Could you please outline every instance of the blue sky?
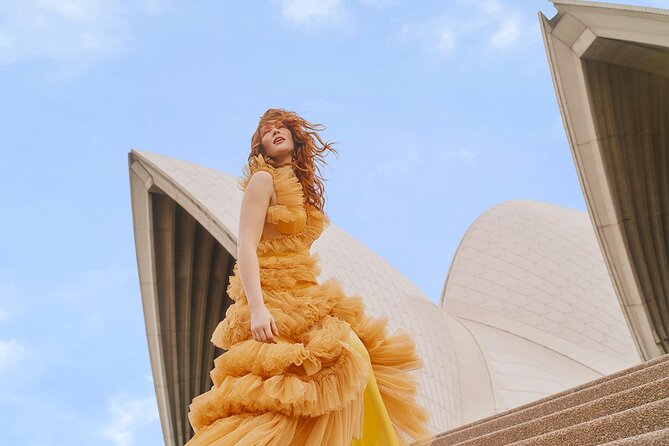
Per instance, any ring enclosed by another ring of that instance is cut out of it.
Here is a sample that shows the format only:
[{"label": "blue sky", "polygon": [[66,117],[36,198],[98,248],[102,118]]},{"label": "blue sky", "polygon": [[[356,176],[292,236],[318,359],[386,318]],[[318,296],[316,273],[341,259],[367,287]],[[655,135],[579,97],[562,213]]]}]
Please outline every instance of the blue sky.
[{"label": "blue sky", "polygon": [[[171,0],[19,0],[0,2],[0,153],[2,223],[0,267],[0,429],[7,444],[36,445],[88,444],[129,446],[163,444],[156,408],[136,270],[126,154],[134,148],[199,163],[239,176],[257,120],[268,107],[286,108],[327,127],[323,137],[338,142],[339,157],[328,157],[326,210],[334,222],[384,257],[437,302],[452,258],[465,231],[482,212],[506,200],[531,199],[585,211],[583,197],[561,121],[538,24],[538,10],[550,18],[556,11],[548,1],[480,0],[429,1],[387,0],[282,0],[182,2]],[[626,3],[669,8],[668,0]]]}]

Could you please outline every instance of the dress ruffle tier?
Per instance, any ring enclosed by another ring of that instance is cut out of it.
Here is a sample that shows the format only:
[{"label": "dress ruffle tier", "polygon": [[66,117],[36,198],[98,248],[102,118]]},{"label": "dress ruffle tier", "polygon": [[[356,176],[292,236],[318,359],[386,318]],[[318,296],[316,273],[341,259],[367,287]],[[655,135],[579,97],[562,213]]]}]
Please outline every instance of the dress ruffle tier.
[{"label": "dress ruffle tier", "polygon": [[[388,318],[372,318],[366,315],[363,300],[358,296],[346,296],[338,279],[331,278],[319,284],[318,255],[310,253],[310,247],[330,221],[325,214],[304,204],[302,187],[290,166],[274,168],[260,154],[251,161],[239,186],[244,190],[252,174],[262,169],[272,173],[278,203],[269,207],[266,221],[276,225],[282,237],[260,241],[257,250],[264,303],[277,323],[280,333],[275,344],[255,341],[250,330],[250,311],[235,263],[227,291],[233,302],[211,336],[211,343],[227,351],[215,359],[211,374],[213,385],[211,389],[193,399],[188,416],[195,434],[186,446],[214,445],[333,446],[396,444],[406,446],[409,440],[427,439],[432,436],[425,426],[430,414],[416,402],[417,380],[410,372],[423,366],[410,333],[401,329],[391,336],[387,332]],[[382,440],[379,432],[385,423],[389,440]]]}]

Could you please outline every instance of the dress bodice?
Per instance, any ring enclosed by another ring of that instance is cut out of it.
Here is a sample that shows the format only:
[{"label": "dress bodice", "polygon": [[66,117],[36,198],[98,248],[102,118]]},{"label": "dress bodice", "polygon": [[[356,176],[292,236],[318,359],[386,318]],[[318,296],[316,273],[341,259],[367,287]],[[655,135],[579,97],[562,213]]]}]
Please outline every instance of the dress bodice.
[{"label": "dress bodice", "polygon": [[302,185],[293,170],[292,165],[277,167],[268,164],[261,153],[250,159],[249,163],[244,170],[244,174],[240,184],[240,189],[245,190],[252,175],[259,170],[266,170],[272,175],[276,197],[276,202],[268,207],[265,222],[276,227],[281,236],[270,239],[261,239],[258,248],[258,252],[275,251],[299,251],[310,247],[312,243],[321,233],[324,227],[329,221],[326,215],[313,206],[306,205]]}]

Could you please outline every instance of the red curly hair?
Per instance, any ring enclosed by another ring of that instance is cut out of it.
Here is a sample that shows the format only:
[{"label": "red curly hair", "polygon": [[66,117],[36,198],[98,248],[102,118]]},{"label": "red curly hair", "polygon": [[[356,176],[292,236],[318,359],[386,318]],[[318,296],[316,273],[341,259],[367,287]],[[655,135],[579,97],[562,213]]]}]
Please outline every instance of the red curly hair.
[{"label": "red curly hair", "polygon": [[316,162],[326,165],[324,154],[328,150],[338,156],[338,152],[333,147],[334,142],[324,142],[317,132],[326,129],[323,125],[309,122],[294,112],[281,109],[269,109],[262,115],[256,130],[251,139],[251,151],[248,157],[249,161],[258,154],[262,154],[268,164],[274,165],[275,160],[268,156],[262,144],[262,135],[261,131],[264,126],[279,123],[284,124],[290,131],[293,137],[294,144],[293,159],[293,169],[302,186],[306,205],[311,205],[323,213],[325,202],[324,178],[320,175],[321,171]]}]

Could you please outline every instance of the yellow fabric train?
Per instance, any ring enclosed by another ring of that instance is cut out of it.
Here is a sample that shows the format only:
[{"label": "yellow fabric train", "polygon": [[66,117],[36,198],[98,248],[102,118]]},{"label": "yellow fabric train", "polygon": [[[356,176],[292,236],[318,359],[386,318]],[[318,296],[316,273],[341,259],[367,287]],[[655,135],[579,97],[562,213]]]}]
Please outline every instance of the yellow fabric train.
[{"label": "yellow fabric train", "polygon": [[250,329],[250,313],[236,263],[226,292],[234,301],[212,335],[211,343],[227,351],[215,359],[211,375],[213,387],[192,400],[188,416],[195,433],[186,446],[216,445],[327,446],[380,446],[407,445],[407,439],[424,439],[432,436],[425,426],[430,414],[415,401],[417,381],[410,372],[423,366],[410,333],[401,330],[392,335],[387,334],[387,318],[371,318],[365,314],[364,304],[359,296],[346,296],[340,283],[334,277],[320,284],[316,278],[320,273],[317,254],[310,254],[310,247],[330,221],[324,213],[305,203],[302,186],[290,165],[276,168],[266,163],[261,154],[251,159],[239,188],[245,189],[251,176],[259,170],[267,170],[273,177],[277,202],[267,210],[266,222],[275,225],[281,236],[269,239],[261,239],[257,248],[261,285],[265,304],[275,319],[280,333],[275,344],[254,341]]}]

